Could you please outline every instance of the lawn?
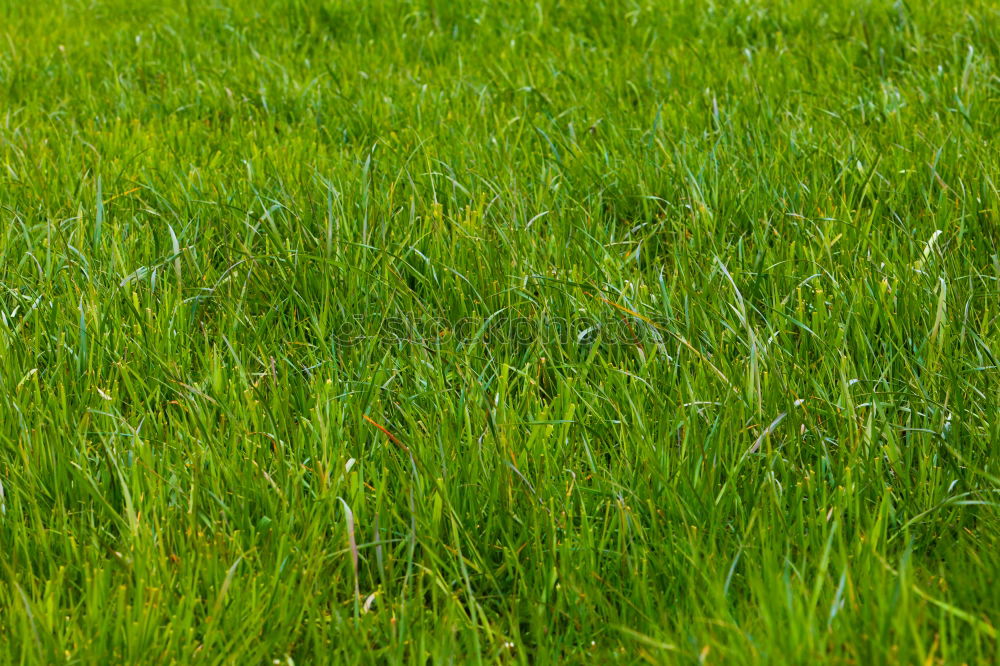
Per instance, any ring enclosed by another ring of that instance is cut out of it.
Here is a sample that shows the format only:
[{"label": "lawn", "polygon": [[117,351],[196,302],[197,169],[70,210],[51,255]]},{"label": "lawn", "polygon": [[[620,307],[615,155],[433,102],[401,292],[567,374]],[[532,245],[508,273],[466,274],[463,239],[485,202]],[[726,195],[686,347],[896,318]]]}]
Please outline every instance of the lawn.
[{"label": "lawn", "polygon": [[0,0],[0,664],[593,663],[989,663],[999,656],[1000,590],[1000,4],[994,0],[367,0]]}]

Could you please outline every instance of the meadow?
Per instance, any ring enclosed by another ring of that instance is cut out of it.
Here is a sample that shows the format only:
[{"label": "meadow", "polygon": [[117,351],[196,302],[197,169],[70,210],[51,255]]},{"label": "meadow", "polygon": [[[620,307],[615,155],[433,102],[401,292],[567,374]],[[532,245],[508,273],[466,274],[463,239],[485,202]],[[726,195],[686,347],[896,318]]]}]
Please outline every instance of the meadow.
[{"label": "meadow", "polygon": [[1000,5],[994,0],[198,0],[0,0],[0,662],[13,664],[620,663],[960,664],[997,660],[1000,598]]}]

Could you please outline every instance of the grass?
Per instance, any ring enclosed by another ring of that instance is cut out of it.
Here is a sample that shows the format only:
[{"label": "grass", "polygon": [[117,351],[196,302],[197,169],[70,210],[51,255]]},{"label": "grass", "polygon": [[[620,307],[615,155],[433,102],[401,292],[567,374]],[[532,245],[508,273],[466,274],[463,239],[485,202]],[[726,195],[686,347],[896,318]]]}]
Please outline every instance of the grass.
[{"label": "grass", "polygon": [[985,663],[997,658],[1000,602],[1000,150],[1000,7],[993,0],[496,1],[0,0],[0,662],[9,663],[817,663]]}]

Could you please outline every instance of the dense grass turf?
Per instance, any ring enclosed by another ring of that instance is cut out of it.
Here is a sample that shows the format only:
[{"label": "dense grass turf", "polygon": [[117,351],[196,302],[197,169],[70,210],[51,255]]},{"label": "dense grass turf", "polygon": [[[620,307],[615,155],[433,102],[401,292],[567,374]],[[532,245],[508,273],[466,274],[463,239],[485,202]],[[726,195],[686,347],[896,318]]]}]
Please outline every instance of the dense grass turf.
[{"label": "dense grass turf", "polygon": [[0,0],[0,662],[45,663],[591,662],[984,662],[996,657],[1000,587],[1000,230],[1000,7],[991,0],[666,1],[304,0]]}]

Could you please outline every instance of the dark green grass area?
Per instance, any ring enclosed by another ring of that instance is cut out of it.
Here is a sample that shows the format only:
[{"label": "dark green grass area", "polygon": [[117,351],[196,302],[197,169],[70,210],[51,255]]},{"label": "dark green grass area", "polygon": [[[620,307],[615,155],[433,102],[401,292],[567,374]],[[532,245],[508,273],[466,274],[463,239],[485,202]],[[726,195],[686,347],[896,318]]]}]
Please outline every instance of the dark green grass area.
[{"label": "dark green grass area", "polygon": [[994,0],[732,0],[348,1],[316,0],[0,0],[0,663],[388,663],[989,663],[997,657],[1000,591],[1000,8]]}]

